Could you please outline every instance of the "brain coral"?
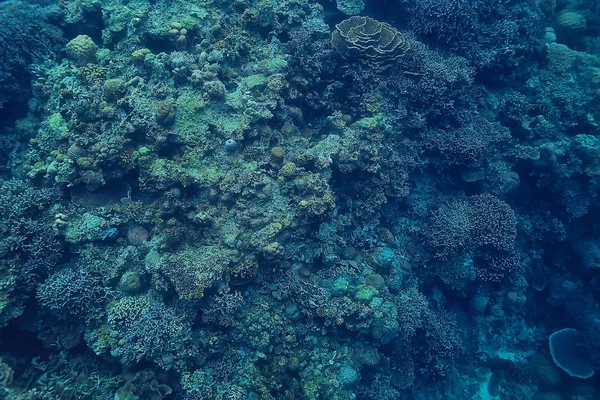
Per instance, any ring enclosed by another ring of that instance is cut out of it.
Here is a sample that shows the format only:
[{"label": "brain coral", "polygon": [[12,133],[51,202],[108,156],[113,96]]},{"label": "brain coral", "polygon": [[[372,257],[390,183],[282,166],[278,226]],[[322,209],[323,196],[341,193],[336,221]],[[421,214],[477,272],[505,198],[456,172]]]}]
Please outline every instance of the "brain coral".
[{"label": "brain coral", "polygon": [[394,61],[403,55],[410,47],[409,41],[396,29],[390,25],[384,22],[380,22],[372,18],[360,16],[354,16],[336,25],[336,29],[332,34],[331,44],[337,51],[341,55],[345,58],[355,58],[376,69],[385,69]]},{"label": "brain coral", "polygon": [[577,12],[571,11],[567,11],[560,14],[557,19],[558,24],[561,30],[572,33],[584,31],[587,27],[587,23],[585,17]]}]

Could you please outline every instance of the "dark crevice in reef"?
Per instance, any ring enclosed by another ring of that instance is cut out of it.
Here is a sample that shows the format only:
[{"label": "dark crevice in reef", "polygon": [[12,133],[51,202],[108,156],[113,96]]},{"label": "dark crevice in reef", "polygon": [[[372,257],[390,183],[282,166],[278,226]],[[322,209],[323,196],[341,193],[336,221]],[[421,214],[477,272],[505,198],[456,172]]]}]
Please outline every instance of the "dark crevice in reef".
[{"label": "dark crevice in reef", "polygon": [[0,354],[9,354],[16,359],[25,359],[29,361],[35,357],[46,356],[50,354],[52,350],[44,349],[41,342],[37,337],[37,333],[17,328],[12,326],[2,330],[0,336]]},{"label": "dark crevice in reef", "polygon": [[94,5],[85,8],[82,12],[81,22],[73,23],[67,23],[63,28],[65,35],[69,40],[79,35],[87,35],[92,38],[95,43],[99,44],[103,42],[102,33],[105,28],[103,18],[103,11],[101,5]]},{"label": "dark crevice in reef", "polygon": [[172,51],[174,47],[173,43],[168,37],[164,36],[150,35],[146,35],[144,42],[146,46],[152,53],[156,54],[164,52],[167,53]]}]

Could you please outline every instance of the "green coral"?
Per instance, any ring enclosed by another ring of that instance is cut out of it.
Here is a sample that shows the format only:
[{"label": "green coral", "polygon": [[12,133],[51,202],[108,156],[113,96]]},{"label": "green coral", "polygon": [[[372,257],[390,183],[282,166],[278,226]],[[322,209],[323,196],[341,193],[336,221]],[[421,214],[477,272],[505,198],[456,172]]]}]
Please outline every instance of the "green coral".
[{"label": "green coral", "polygon": [[73,39],[67,44],[66,48],[67,56],[79,66],[81,67],[86,65],[90,63],[96,63],[96,55],[97,47],[94,42],[89,36],[85,35],[79,35]]},{"label": "green coral", "polygon": [[367,304],[370,303],[379,292],[377,289],[371,286],[363,286],[357,290],[354,296],[356,300]]},{"label": "green coral", "polygon": [[187,299],[199,299],[204,297],[204,292],[216,282],[223,279],[230,265],[235,259],[235,255],[237,252],[216,246],[201,246],[196,248],[192,247],[188,247],[170,257],[170,262],[166,262],[163,266],[163,272],[171,281],[180,297]]},{"label": "green coral", "polygon": [[76,244],[88,241],[103,240],[109,227],[108,222],[103,218],[86,212],[82,217],[73,221],[66,230],[65,235],[65,240],[69,243]]},{"label": "green coral", "polygon": [[137,164],[140,169],[146,170],[150,169],[153,165],[153,163],[155,156],[150,148],[146,147],[147,146],[142,146],[137,150],[133,152],[132,156],[132,160]]},{"label": "green coral", "polygon": [[237,112],[249,119],[249,123],[255,123],[262,119],[267,120],[273,118],[273,111],[277,105],[275,94],[267,90],[267,76],[260,74],[245,77],[240,83],[236,91],[227,95],[226,103]]}]

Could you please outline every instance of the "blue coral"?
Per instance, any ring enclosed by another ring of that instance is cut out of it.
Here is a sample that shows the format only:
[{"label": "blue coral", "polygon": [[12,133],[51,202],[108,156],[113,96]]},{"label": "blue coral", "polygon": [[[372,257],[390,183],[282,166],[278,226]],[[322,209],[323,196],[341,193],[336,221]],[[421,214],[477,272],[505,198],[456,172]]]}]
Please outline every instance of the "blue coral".
[{"label": "blue coral", "polygon": [[66,268],[51,275],[39,288],[37,292],[37,298],[41,305],[49,309],[49,311],[57,315],[66,320],[74,318],[90,323],[99,319],[104,313],[104,307],[112,300],[114,296],[111,290],[103,284],[99,276],[87,272],[82,270],[77,270],[73,268]]},{"label": "blue coral", "polygon": [[186,354],[194,354],[190,351],[193,347],[190,321],[193,319],[194,314],[193,310],[182,307],[169,307],[159,300],[148,295],[136,297],[123,297],[109,308],[107,320],[112,330],[111,335],[118,345],[111,349],[111,354],[118,359],[125,365],[143,360],[153,362],[166,369],[172,368],[176,363],[182,362]]}]

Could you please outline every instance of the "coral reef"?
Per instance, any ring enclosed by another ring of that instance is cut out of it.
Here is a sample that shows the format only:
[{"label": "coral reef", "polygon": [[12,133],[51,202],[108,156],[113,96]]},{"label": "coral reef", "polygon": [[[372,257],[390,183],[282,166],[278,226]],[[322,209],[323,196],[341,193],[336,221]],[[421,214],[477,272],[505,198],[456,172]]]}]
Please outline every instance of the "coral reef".
[{"label": "coral reef", "polygon": [[204,0],[200,1],[104,0],[6,0],[0,6],[0,399],[29,399],[247,399],[366,400],[389,399],[535,399],[590,400],[600,398],[600,249],[599,204],[600,146],[600,5],[589,0],[478,0]]}]

